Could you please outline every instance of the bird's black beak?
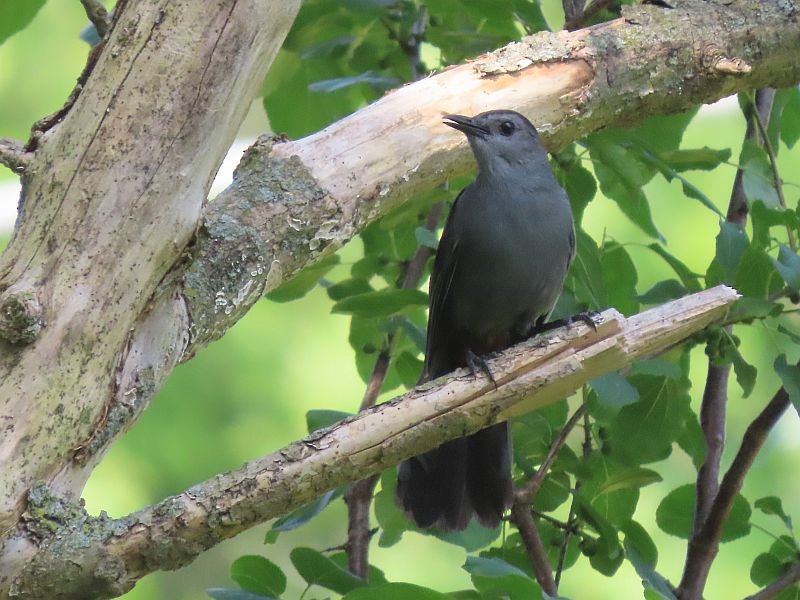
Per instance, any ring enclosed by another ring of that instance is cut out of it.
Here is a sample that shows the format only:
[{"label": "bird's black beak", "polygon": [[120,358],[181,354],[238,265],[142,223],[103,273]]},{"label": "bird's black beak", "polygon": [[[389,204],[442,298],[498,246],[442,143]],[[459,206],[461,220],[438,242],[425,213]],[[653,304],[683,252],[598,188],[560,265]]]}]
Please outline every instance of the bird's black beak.
[{"label": "bird's black beak", "polygon": [[481,137],[485,137],[490,133],[488,129],[476,124],[472,118],[460,115],[449,114],[451,115],[445,115],[443,123],[466,134],[467,136],[474,135]]}]

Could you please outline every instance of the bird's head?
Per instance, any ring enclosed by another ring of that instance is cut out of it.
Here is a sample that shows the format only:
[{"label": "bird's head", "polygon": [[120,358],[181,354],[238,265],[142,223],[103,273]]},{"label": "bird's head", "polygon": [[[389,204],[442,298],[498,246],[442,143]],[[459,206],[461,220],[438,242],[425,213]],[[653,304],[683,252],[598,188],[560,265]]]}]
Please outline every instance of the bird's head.
[{"label": "bird's head", "polygon": [[509,110],[495,110],[482,113],[474,117],[468,117],[460,115],[444,115],[444,123],[464,133],[467,137],[480,169],[483,173],[499,173],[521,166],[525,167],[547,158],[547,154],[539,139],[538,132],[528,119],[519,113]]}]

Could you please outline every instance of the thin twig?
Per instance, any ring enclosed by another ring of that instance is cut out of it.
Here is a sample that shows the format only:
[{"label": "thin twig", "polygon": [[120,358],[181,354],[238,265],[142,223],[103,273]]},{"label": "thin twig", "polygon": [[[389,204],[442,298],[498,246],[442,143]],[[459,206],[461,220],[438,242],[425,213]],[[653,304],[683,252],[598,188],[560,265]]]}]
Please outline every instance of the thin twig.
[{"label": "thin twig", "polygon": [[5,138],[0,138],[0,164],[4,165],[13,171],[19,174],[23,173],[33,156],[33,153],[26,151],[22,143],[16,140]]},{"label": "thin twig", "polygon": [[[774,181],[774,184],[780,206],[786,210],[786,203],[783,188],[783,184],[778,169],[776,152],[768,136],[767,125],[769,121],[769,112],[762,117],[761,112],[757,107],[752,113],[752,117],[759,131],[763,147],[768,156]],[[793,251],[797,250],[795,238],[790,226],[786,227],[789,246]],[[771,90],[773,99],[775,90]]]},{"label": "thin twig", "polygon": [[544,547],[534,521],[530,505],[543,482],[553,462],[564,445],[570,433],[586,410],[586,405],[582,404],[569,419],[550,446],[546,455],[536,472],[525,484],[517,488],[514,495],[514,502],[511,509],[510,521],[517,527],[524,545],[535,576],[542,589],[548,594],[554,597],[557,593],[557,584]]},{"label": "thin twig", "polygon": [[99,0],[80,0],[85,10],[87,16],[97,30],[98,36],[102,39],[108,31],[110,26],[110,19],[107,11]]},{"label": "thin twig", "polygon": [[583,417],[586,411],[586,405],[582,404],[573,414],[561,430],[556,438],[551,444],[546,455],[534,476],[530,478],[527,482],[516,490],[515,495],[515,503],[530,504],[541,485],[554,460],[563,446],[566,442],[567,438],[581,417]]},{"label": "thin twig", "polygon": [[745,600],[771,600],[777,597],[784,590],[800,581],[800,563],[795,562],[787,572],[773,582],[756,593],[745,598]]},{"label": "thin twig", "polygon": [[712,562],[716,556],[722,531],[735,499],[741,488],[745,477],[771,430],[791,403],[786,391],[782,386],[746,430],[739,450],[723,479],[704,524],[700,531],[690,539],[682,579],[678,589],[678,596],[683,600],[700,600]]},{"label": "thin twig", "polygon": [[[558,562],[555,576],[556,586],[560,586],[560,581],[564,566],[570,536],[574,527],[565,530],[559,554]],[[584,421],[584,438],[582,446],[582,453],[584,458],[588,458],[592,452],[591,425],[588,414],[584,413],[583,417]],[[582,485],[581,481],[577,479],[567,520],[567,524],[574,524],[576,516],[576,497]],[[586,387],[584,386],[584,395],[586,392]]]}]

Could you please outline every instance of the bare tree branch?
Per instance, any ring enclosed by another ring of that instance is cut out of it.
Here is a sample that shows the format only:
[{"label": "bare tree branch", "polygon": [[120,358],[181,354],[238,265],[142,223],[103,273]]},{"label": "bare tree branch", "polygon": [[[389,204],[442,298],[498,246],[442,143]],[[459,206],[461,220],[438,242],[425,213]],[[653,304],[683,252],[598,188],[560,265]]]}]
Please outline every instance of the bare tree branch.
[{"label": "bare tree branch", "polygon": [[537,580],[544,591],[551,596],[557,596],[557,585],[543,544],[534,521],[530,504],[541,486],[553,462],[566,441],[569,434],[585,412],[585,405],[581,405],[570,418],[550,446],[546,455],[534,476],[515,490],[514,501],[511,511],[510,521],[516,525],[526,549],[528,557]]},{"label": "bare tree branch", "polygon": [[745,598],[745,600],[771,600],[777,597],[781,592],[800,581],[800,563],[796,562],[783,575],[767,586],[758,592]]},{"label": "bare tree branch", "polygon": [[32,153],[26,151],[23,145],[18,141],[7,138],[0,138],[0,164],[4,165],[16,173],[21,174],[29,163],[32,157]]},{"label": "bare tree branch", "polygon": [[789,396],[782,386],[763,410],[753,421],[747,429],[738,452],[722,481],[707,518],[699,534],[690,539],[682,580],[678,588],[678,597],[684,600],[700,600],[712,562],[716,556],[722,531],[735,499],[741,488],[745,477],[772,428],[790,404]]},{"label": "bare tree branch", "polygon": [[517,527],[526,550],[527,555],[537,581],[544,592],[553,597],[557,596],[557,585],[553,576],[553,572],[548,559],[546,550],[537,529],[529,506],[515,501],[511,509],[510,521]]},{"label": "bare tree branch", "polygon": [[173,569],[191,561],[197,554],[245,529],[305,504],[325,491],[372,474],[409,457],[431,449],[448,440],[483,429],[490,424],[545,405],[564,397],[593,377],[616,370],[638,358],[665,350],[721,316],[739,295],[729,288],[719,286],[626,318],[613,309],[603,312],[596,331],[581,325],[561,329],[510,348],[490,363],[498,386],[461,368],[448,378],[429,383],[394,400],[365,411],[232,472],[215,477],[165,501],[121,519],[93,518],[51,496],[44,485],[36,487],[28,497],[28,506],[19,535],[8,543],[21,547],[35,541],[38,548],[16,582],[22,598],[54,597],[53,590],[59,590],[59,599],[103,597],[129,589],[137,579],[156,569]]},{"label": "bare tree branch", "polygon": [[110,19],[107,11],[100,1],[101,0],[81,0],[81,2],[89,19],[95,27],[100,38],[104,38],[110,26]]}]

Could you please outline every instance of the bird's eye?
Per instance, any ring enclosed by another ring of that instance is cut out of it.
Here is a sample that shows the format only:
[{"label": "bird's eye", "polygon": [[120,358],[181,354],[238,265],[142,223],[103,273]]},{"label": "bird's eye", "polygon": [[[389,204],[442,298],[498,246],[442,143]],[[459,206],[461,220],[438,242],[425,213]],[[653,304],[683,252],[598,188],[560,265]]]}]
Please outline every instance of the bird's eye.
[{"label": "bird's eye", "polygon": [[505,136],[509,136],[516,130],[515,126],[513,122],[507,120],[501,123],[500,128],[500,132]]}]

